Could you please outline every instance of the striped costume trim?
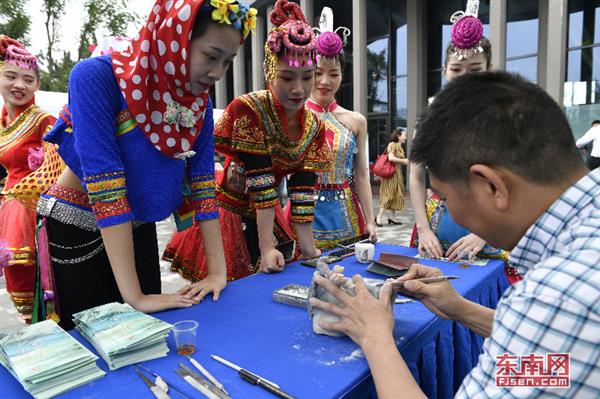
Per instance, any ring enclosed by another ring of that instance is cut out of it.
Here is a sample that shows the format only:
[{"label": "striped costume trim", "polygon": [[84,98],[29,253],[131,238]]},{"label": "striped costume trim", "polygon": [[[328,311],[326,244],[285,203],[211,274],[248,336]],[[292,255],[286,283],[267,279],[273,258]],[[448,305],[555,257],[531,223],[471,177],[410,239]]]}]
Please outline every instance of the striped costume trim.
[{"label": "striped costume trim", "polygon": [[258,209],[264,209],[276,206],[279,202],[278,194],[275,188],[276,181],[274,176],[271,171],[271,168],[261,168],[263,169],[249,170],[246,173],[246,184],[251,203]]},{"label": "striped costume trim", "polygon": [[130,132],[134,129],[137,125],[134,119],[128,109],[125,109],[118,113],[116,119],[117,127],[116,136],[120,136]]},{"label": "striped costume trim", "polygon": [[[117,127],[115,135],[118,137],[130,132],[137,127],[137,123],[128,109],[126,108],[118,113],[115,118]],[[59,114],[59,118],[63,120],[67,127],[63,130],[68,133],[72,133],[73,131],[72,127],[71,114],[69,109],[67,105],[65,105]]]},{"label": "striped costume trim", "polygon": [[215,191],[216,183],[213,175],[202,175],[200,176],[195,176],[191,178],[189,183],[190,191],[190,197],[193,201],[193,207],[196,213],[196,214],[205,213],[218,212],[218,209],[215,198]]},{"label": "striped costume trim", "polygon": [[126,183],[124,171],[113,172],[90,176],[85,177],[86,186],[90,203],[92,207],[95,216],[98,221],[109,217],[124,215],[131,213],[127,198]]},{"label": "striped costume trim", "polygon": [[311,187],[299,190],[300,187],[294,187],[290,189],[289,197],[291,205],[291,219],[292,223],[311,223],[314,219],[314,208],[315,204],[314,197],[314,189]]},{"label": "striped costume trim", "polygon": [[5,129],[0,126],[0,153],[13,149],[17,145],[25,140],[36,132],[36,127],[49,115],[43,112],[36,105],[32,105],[24,111]]}]

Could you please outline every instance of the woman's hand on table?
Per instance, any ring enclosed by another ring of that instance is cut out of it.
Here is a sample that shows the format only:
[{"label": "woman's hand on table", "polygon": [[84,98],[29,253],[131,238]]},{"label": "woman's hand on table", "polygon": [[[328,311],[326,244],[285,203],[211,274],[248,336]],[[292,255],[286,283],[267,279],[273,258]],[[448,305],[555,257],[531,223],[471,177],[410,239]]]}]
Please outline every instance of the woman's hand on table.
[{"label": "woman's hand on table", "polygon": [[376,230],[375,226],[373,222],[366,224],[366,233],[368,233],[370,242],[373,243],[377,242],[377,237]]},{"label": "woman's hand on table", "polygon": [[342,303],[342,307],[314,298],[310,298],[310,303],[315,307],[338,316],[341,320],[337,322],[320,322],[321,327],[328,330],[340,332],[346,334],[355,342],[362,347],[365,345],[381,343],[391,338],[394,321],[392,313],[391,292],[392,288],[391,284],[384,284],[380,292],[380,299],[375,298],[367,289],[363,279],[357,275],[353,276],[352,280],[355,286],[355,297],[351,296],[339,287],[341,281],[337,281],[336,277],[332,275],[333,281],[321,276],[315,275],[315,282],[333,295]]},{"label": "woman's hand on table", "polygon": [[260,272],[266,273],[277,272],[281,272],[285,265],[285,261],[283,256],[281,252],[274,248],[271,248],[264,251],[261,250],[260,267]]},{"label": "woman's hand on table", "polygon": [[418,229],[418,242],[419,240],[418,249],[420,255],[435,259],[443,257],[443,250],[439,241],[439,240],[432,230],[428,226],[422,229]]},{"label": "woman's hand on table", "polygon": [[307,250],[302,251],[301,254],[300,258],[303,259],[313,259],[318,257],[321,256],[321,250],[313,246],[313,247]]},{"label": "woman's hand on table", "polygon": [[203,300],[205,296],[212,292],[214,301],[218,300],[221,292],[225,287],[227,283],[225,274],[221,273],[208,273],[206,277],[197,283],[189,284],[177,291],[176,295],[183,295],[189,299],[193,299],[197,303]]},{"label": "woman's hand on table", "polygon": [[141,295],[132,303],[128,303],[135,309],[145,313],[152,313],[175,308],[186,308],[198,303],[198,300],[187,298],[183,295],[176,293],[174,294],[157,294]]},{"label": "woman's hand on table", "polygon": [[421,278],[442,276],[443,274],[440,269],[418,264],[413,264],[405,274],[397,279],[397,281],[404,281],[404,287],[399,292],[417,299],[423,303],[428,309],[441,318],[456,320],[461,313],[465,300],[462,296],[457,293],[448,281],[428,284],[412,280]]},{"label": "woman's hand on table", "polygon": [[446,254],[449,260],[455,260],[453,259],[461,260],[463,254],[468,253],[470,254],[469,258],[475,257],[483,248],[486,244],[486,241],[474,234],[472,232],[456,241],[448,250]]}]

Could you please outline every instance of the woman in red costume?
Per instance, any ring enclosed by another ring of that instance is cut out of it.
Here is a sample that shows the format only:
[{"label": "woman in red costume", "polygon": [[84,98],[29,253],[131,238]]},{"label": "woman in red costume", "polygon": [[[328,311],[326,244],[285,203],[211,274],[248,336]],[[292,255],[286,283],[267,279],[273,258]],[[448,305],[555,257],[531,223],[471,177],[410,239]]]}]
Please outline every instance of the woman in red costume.
[{"label": "woman in red costume", "polygon": [[[270,17],[275,28],[269,33],[265,47],[265,76],[269,89],[238,96],[227,107],[215,127],[215,146],[217,151],[225,155],[224,172],[217,177],[217,199],[220,205],[221,220],[223,231],[224,247],[227,258],[228,277],[232,280],[257,271],[268,272],[281,271],[285,263],[283,255],[276,247],[278,243],[296,238],[303,258],[313,258],[320,254],[314,243],[312,232],[314,201],[315,172],[326,171],[331,168],[332,152],[325,140],[325,125],[304,105],[311,92],[316,64],[315,36],[297,4],[283,0],[278,0]],[[176,235],[167,249],[166,255],[174,254],[173,266],[185,276],[202,277],[204,250],[195,234],[191,232],[185,238]],[[286,177],[291,208],[292,231],[285,222],[277,188]],[[188,257],[178,255],[187,253]]]},{"label": "woman in red costume", "polygon": [[[8,293],[15,306],[26,322],[30,322],[33,309],[36,266],[35,231],[35,207],[40,194],[46,188],[57,178],[60,171],[60,161],[50,144],[43,145],[42,136],[54,123],[56,119],[38,108],[35,104],[34,95],[40,85],[38,65],[36,57],[32,55],[18,42],[2,34],[0,38],[0,92],[4,101],[0,121],[0,163],[8,172],[6,183],[2,192],[2,201],[0,207],[0,238],[12,253],[12,257],[4,269]],[[55,166],[54,174],[47,169],[48,162],[54,162]],[[46,163],[44,163],[44,147],[46,147]]]},{"label": "woman in red costume", "polygon": [[285,262],[283,254],[276,248],[277,244],[290,238],[290,230],[283,227],[285,223],[277,188],[283,179],[287,179],[288,195],[291,206],[292,228],[303,258],[312,258],[321,255],[313,240],[312,224],[314,217],[314,190],[316,182],[316,173],[330,170],[332,166],[332,152],[326,141],[326,125],[305,106],[313,85],[316,62],[316,37],[297,4],[283,0],[278,0],[269,18],[274,27],[268,35],[265,47],[265,73],[268,89],[239,96],[228,105],[215,128],[215,142],[216,150],[226,155],[224,176],[218,183],[217,198],[221,206],[241,215],[245,226],[245,242],[256,269],[262,272],[274,272],[283,270]]},{"label": "woman in red costume", "polygon": [[[207,268],[205,246],[198,225],[194,223],[192,227],[180,232],[176,230],[166,247],[162,259],[171,262],[171,270],[178,272],[186,279],[192,282],[196,282],[205,278],[207,274]],[[240,215],[223,208],[219,208],[219,221],[224,244],[229,244],[224,250],[226,265],[227,280],[232,281],[252,274],[254,269],[246,245],[238,245],[245,240]],[[217,181],[222,179],[223,169],[218,163],[215,167]]]}]

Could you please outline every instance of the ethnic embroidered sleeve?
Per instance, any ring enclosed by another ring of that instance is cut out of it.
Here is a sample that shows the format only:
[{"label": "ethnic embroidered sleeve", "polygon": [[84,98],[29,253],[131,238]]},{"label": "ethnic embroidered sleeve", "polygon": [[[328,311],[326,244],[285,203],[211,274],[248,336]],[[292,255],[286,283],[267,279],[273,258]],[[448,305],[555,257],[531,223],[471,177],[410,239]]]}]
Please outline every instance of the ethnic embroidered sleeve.
[{"label": "ethnic embroidered sleeve", "polygon": [[188,177],[190,188],[190,194],[195,212],[195,221],[214,219],[219,217],[215,199],[215,176],[214,158],[215,148],[213,134],[213,117],[212,104],[209,98],[209,102],[206,111],[203,127],[194,143],[194,148],[195,155],[188,159]]},{"label": "ethnic embroidered sleeve", "polygon": [[84,183],[99,227],[102,228],[123,223],[133,219],[127,196],[125,172],[117,142],[117,125],[115,117],[121,108],[119,93],[114,78],[110,75],[98,73],[92,63],[79,63],[72,71],[69,82],[70,109],[72,113],[72,120],[75,149],[81,164]]},{"label": "ethnic embroidered sleeve", "polygon": [[279,202],[279,198],[276,189],[276,180],[273,171],[270,157],[242,153],[238,155],[244,164],[246,173],[246,184],[248,191],[250,201],[250,205],[256,209],[260,209],[271,208],[277,206]]},{"label": "ethnic embroidered sleeve", "polygon": [[312,172],[296,172],[290,178],[288,184],[288,194],[291,205],[291,219],[292,223],[312,223],[314,216],[315,198],[314,200],[315,191],[316,175]]}]

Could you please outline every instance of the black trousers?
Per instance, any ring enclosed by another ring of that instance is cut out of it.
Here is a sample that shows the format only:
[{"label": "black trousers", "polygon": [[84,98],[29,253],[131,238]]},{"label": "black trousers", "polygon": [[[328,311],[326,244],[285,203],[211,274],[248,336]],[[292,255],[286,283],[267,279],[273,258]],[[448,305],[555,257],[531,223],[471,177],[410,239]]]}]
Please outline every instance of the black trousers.
[{"label": "black trousers", "polygon": [[[101,236],[99,231],[95,232],[84,230],[72,225],[68,225],[51,218],[46,218],[50,254],[55,284],[56,305],[60,320],[59,326],[67,330],[75,327],[72,318],[73,314],[93,307],[112,302],[124,302],[115,280]],[[159,294],[161,290],[160,268],[155,223],[147,223],[139,226],[133,230],[133,234],[136,269],[142,292],[146,294]]]},{"label": "black trousers", "polygon": [[589,159],[589,169],[592,170],[600,166],[600,158],[598,157],[594,157],[590,156]]}]

